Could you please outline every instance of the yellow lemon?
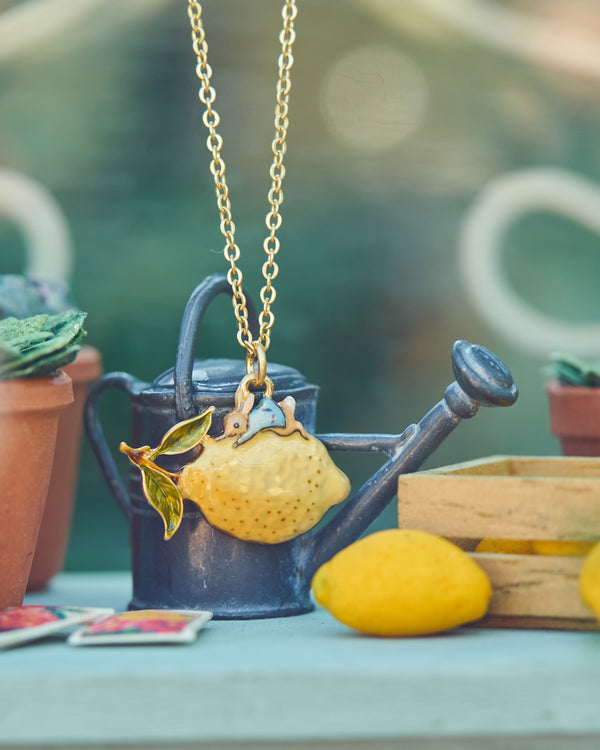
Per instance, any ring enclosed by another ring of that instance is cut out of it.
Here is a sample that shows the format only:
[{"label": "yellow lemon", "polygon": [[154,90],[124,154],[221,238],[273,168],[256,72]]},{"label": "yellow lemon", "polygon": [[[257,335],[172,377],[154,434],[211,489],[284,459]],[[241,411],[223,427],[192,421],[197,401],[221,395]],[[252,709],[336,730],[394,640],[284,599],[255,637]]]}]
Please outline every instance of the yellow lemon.
[{"label": "yellow lemon", "polygon": [[587,605],[593,609],[597,619],[600,621],[600,544],[596,544],[585,560],[581,570],[579,581],[579,588],[582,599]]},{"label": "yellow lemon", "polygon": [[234,447],[235,438],[205,439],[202,454],[181,472],[179,483],[183,496],[195,502],[212,525],[229,534],[247,541],[266,543],[280,543],[300,535],[316,525],[329,508],[345,499],[350,491],[350,484],[346,476],[335,466],[323,444],[311,435],[307,440],[297,432],[284,437],[267,430],[256,435],[250,440]]},{"label": "yellow lemon", "polygon": [[535,540],[531,542],[532,549],[534,554],[541,555],[572,556],[586,556],[594,547],[596,543],[581,541],[576,542],[570,541],[549,541]]},{"label": "yellow lemon", "polygon": [[506,539],[484,538],[478,545],[475,551],[479,553],[493,553],[516,554],[533,554],[531,542],[526,540]]},{"label": "yellow lemon", "polygon": [[320,568],[313,578],[312,587],[315,599],[339,621],[365,634],[383,636],[413,636],[441,632],[480,618],[485,614],[492,591],[489,579],[480,567],[463,551],[448,541],[422,531],[393,529],[375,533],[347,547]]},{"label": "yellow lemon", "polygon": [[595,542],[583,542],[540,540],[518,540],[487,538],[482,540],[476,548],[476,552],[518,554],[552,555],[561,556],[586,556],[594,546]]}]

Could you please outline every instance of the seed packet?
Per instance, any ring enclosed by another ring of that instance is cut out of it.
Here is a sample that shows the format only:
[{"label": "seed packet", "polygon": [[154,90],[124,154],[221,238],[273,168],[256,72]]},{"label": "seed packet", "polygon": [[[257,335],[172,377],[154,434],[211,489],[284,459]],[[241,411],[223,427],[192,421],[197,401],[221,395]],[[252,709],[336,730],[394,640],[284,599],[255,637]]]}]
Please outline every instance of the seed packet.
[{"label": "seed packet", "polygon": [[194,641],[199,630],[212,618],[212,612],[196,610],[140,610],[110,615],[73,633],[67,641],[72,645],[111,645],[183,643]]},{"label": "seed packet", "polygon": [[92,622],[97,619],[112,614],[115,610],[107,608],[98,608],[66,606],[21,605],[17,607],[13,607],[0,612],[0,650],[40,639],[48,635],[62,631],[73,626]]}]

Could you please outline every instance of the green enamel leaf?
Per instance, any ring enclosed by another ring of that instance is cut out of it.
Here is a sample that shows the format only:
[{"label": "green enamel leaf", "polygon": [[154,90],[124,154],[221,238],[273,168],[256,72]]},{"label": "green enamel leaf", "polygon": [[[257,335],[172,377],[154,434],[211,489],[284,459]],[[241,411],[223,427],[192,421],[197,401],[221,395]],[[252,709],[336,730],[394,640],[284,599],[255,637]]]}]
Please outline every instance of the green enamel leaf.
[{"label": "green enamel leaf", "polygon": [[165,434],[159,446],[155,449],[151,455],[152,459],[160,455],[171,455],[183,453],[197,446],[203,439],[207,433],[211,424],[214,407],[211,407],[200,415],[189,420],[177,424]]},{"label": "green enamel leaf", "polygon": [[183,501],[180,491],[167,474],[154,465],[144,463],[139,466],[142,473],[142,483],[144,494],[149,503],[157,510],[163,520],[165,528],[164,540],[168,540],[174,535],[180,524],[183,513]]}]

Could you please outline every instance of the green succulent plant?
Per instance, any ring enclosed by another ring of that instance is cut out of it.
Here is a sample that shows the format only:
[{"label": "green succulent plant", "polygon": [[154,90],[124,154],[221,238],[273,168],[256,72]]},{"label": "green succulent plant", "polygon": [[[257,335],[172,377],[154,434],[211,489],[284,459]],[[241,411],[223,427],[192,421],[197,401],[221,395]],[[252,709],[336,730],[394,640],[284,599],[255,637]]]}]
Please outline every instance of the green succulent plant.
[{"label": "green succulent plant", "polygon": [[567,385],[589,387],[600,387],[600,363],[584,363],[572,355],[556,354],[552,356],[552,363],[549,372],[550,376],[561,383]]},{"label": "green succulent plant", "polygon": [[56,314],[75,307],[68,299],[68,290],[66,286],[58,281],[32,278],[14,274],[0,275],[0,318],[10,317],[23,318],[41,314]]},{"label": "green succulent plant", "polygon": [[74,310],[67,310],[54,315],[42,314],[20,319],[11,316],[0,320],[0,380],[28,377],[46,377],[73,361],[80,349],[80,343],[86,335],[83,324],[87,314]]}]

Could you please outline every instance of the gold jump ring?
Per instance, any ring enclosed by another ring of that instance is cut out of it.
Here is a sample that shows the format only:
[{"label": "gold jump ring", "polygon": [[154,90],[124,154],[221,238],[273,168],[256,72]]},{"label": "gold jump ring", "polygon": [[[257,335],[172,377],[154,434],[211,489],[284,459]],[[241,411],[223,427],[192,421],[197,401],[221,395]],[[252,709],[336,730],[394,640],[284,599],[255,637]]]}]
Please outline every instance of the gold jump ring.
[{"label": "gold jump ring", "polygon": [[[265,383],[266,375],[267,362],[265,349],[259,341],[253,341],[251,345],[253,351],[248,353],[246,359],[246,367],[247,375],[253,375],[253,382],[256,387],[261,387]],[[257,366],[256,371],[254,368],[255,361]]]},{"label": "gold jump ring", "polygon": [[[249,387],[251,385],[256,386],[256,377],[255,373],[250,373],[241,380],[236,397],[237,400],[238,395],[244,398],[250,394]],[[274,385],[272,379],[265,375],[264,384],[265,389],[263,395],[268,398],[272,398],[274,391]]]}]

